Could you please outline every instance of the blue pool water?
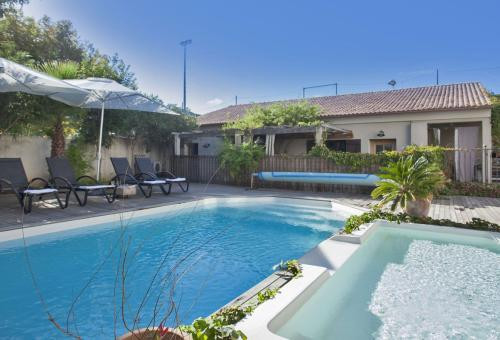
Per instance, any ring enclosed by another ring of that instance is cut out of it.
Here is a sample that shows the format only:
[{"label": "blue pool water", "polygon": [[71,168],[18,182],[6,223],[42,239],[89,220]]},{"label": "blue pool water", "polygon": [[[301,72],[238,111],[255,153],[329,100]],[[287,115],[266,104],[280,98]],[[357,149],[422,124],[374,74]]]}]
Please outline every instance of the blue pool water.
[{"label": "blue pool water", "polygon": [[[343,221],[331,212],[331,208],[321,203],[309,204],[304,201],[256,199],[233,202],[227,201],[184,208],[169,212],[126,220],[121,223],[112,223],[28,238],[26,249],[19,240],[0,243],[0,265],[2,276],[0,287],[0,338],[31,339],[65,338],[48,320],[29,273],[25,249],[29,257],[33,273],[48,310],[61,327],[86,339],[109,339],[126,332],[121,317],[122,310],[130,327],[136,319],[138,325],[145,326],[156,315],[155,325],[163,317],[167,317],[168,323],[175,324],[174,314],[180,323],[189,323],[197,317],[208,315],[272,273],[272,266],[282,260],[299,257],[343,226]],[[142,309],[138,310],[156,269],[160,269]],[[171,300],[175,301],[176,313],[168,312]],[[127,272],[123,285],[122,272]],[[80,296],[80,292],[85,285],[89,285]]]}]

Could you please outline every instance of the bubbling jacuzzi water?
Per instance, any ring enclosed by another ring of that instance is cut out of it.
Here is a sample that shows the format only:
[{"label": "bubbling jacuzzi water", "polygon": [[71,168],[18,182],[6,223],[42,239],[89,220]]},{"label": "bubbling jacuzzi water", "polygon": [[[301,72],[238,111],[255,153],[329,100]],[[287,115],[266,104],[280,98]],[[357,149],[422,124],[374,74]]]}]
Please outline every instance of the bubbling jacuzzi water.
[{"label": "bubbling jacuzzi water", "polygon": [[493,234],[466,234],[450,229],[445,232],[438,232],[400,227],[396,228],[386,226],[378,229],[286,322],[273,332],[290,339],[467,339],[500,339],[500,245]]},{"label": "bubbling jacuzzi water", "polygon": [[500,254],[474,247],[454,244],[437,244],[430,241],[416,240],[411,243],[402,264],[392,263],[388,264],[372,296],[369,309],[373,314],[379,317],[382,323],[375,336],[380,339],[393,339],[397,338],[414,339],[437,338],[460,338],[497,339],[500,334],[500,306],[498,296],[500,292]]}]

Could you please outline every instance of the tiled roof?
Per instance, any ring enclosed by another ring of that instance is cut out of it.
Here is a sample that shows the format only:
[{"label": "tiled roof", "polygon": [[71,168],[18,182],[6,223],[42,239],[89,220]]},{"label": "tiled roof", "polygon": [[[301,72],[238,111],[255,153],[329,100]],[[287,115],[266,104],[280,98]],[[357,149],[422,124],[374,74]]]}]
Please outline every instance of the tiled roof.
[{"label": "tiled roof", "polygon": [[[336,117],[385,114],[411,112],[425,112],[490,108],[491,104],[487,92],[480,83],[465,83],[393,90],[389,91],[373,92],[310,98],[306,100],[310,103],[321,107],[321,117]],[[236,120],[244,115],[249,108],[255,105],[270,105],[276,103],[291,103],[303,100],[302,99],[234,105],[199,116],[198,125],[209,125],[225,123]]]}]

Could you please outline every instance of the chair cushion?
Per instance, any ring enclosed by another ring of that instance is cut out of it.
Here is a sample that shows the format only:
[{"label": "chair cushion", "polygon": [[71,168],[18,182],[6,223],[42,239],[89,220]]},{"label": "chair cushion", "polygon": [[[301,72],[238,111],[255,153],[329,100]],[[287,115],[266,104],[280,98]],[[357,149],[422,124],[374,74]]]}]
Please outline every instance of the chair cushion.
[{"label": "chair cushion", "polygon": [[45,194],[49,193],[53,193],[59,191],[56,189],[50,188],[46,188],[44,189],[27,189],[23,191],[24,194],[37,195]]},{"label": "chair cushion", "polygon": [[150,184],[164,184],[167,182],[164,180],[146,180],[141,183]]},{"label": "chair cushion", "polygon": [[112,185],[83,185],[85,186],[80,186],[75,189],[87,190],[91,190],[106,189],[113,188],[116,186]]},{"label": "chair cushion", "polygon": [[166,181],[171,182],[183,182],[187,181],[186,178],[182,178],[178,177],[180,178],[169,179],[165,179]]}]

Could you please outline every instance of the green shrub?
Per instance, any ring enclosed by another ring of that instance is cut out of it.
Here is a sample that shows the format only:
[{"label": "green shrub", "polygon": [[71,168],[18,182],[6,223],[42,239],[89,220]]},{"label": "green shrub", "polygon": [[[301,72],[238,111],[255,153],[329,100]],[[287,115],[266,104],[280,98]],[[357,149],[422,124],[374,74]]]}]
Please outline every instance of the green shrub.
[{"label": "green shrub", "polygon": [[456,222],[448,219],[434,219],[430,217],[416,217],[401,213],[396,214],[388,212],[382,211],[379,209],[374,209],[360,215],[353,215],[347,219],[344,228],[345,233],[349,234],[358,229],[363,224],[372,222],[377,219],[381,219],[398,223],[412,223],[445,226],[469,229],[484,230],[489,231],[500,232],[500,225],[478,218],[474,218],[470,221],[465,223]]},{"label": "green shrub", "polygon": [[215,325],[220,327],[228,325],[232,325],[235,324],[241,320],[247,315],[253,312],[255,306],[250,306],[243,308],[240,306],[231,306],[223,308],[215,313],[210,317]]},{"label": "green shrub", "polygon": [[257,297],[259,305],[260,304],[270,299],[274,298],[279,291],[279,288],[276,288],[272,289],[267,289],[263,291],[259,292],[258,291]]},{"label": "green shrub", "polygon": [[474,182],[450,182],[440,191],[440,195],[455,195],[472,196],[489,197],[500,198],[500,184],[492,183],[490,184]]},{"label": "green shrub", "polygon": [[232,325],[217,326],[210,318],[206,319],[200,318],[194,321],[191,325],[184,326],[180,326],[180,331],[187,333],[191,336],[193,340],[236,340],[240,339],[242,340],[246,340],[247,338],[243,332],[234,329]]},{"label": "green shrub", "polygon": [[230,175],[234,178],[236,178],[248,172],[253,172],[258,168],[259,162],[264,156],[264,148],[261,146],[253,142],[245,142],[240,145],[236,145],[226,140],[221,153],[219,156],[223,167],[229,170]]},{"label": "green shrub", "polygon": [[244,307],[235,305],[223,308],[210,316],[209,318],[201,318],[197,319],[190,325],[184,325],[180,326],[181,331],[190,334],[194,340],[235,340],[239,339],[243,340],[248,339],[243,332],[234,329],[234,325],[241,320],[254,311],[256,307],[265,301],[275,297],[279,290],[279,288],[274,289],[268,289],[258,293],[258,300],[256,304],[251,305]]},{"label": "green shrub", "polygon": [[277,103],[269,105],[256,105],[249,108],[244,116],[235,122],[228,123],[222,128],[225,130],[239,130],[248,134],[254,129],[266,126],[313,126],[321,124],[320,115],[321,107],[309,104],[307,101],[293,103]]},{"label": "green shrub", "polygon": [[374,167],[386,166],[391,162],[397,161],[401,156],[412,156],[416,158],[424,157],[431,163],[437,164],[441,169],[445,169],[445,153],[447,149],[439,146],[424,146],[408,145],[402,152],[396,151],[388,151],[376,154],[359,153],[355,153],[336,151],[328,149],[324,143],[313,147],[308,154],[309,156],[318,157],[330,160],[337,165],[347,167],[350,171],[355,172],[365,170]]},{"label": "green shrub", "polygon": [[295,260],[289,260],[285,262],[283,261],[273,267],[274,270],[281,270],[290,273],[293,278],[300,277],[302,274],[302,267],[298,261],[298,260],[293,259]]},{"label": "green shrub", "polygon": [[84,143],[79,139],[73,139],[70,143],[65,153],[66,158],[67,157],[73,168],[77,177],[87,174],[91,168],[92,169],[91,165],[91,161],[89,157],[85,153],[86,148]]}]

